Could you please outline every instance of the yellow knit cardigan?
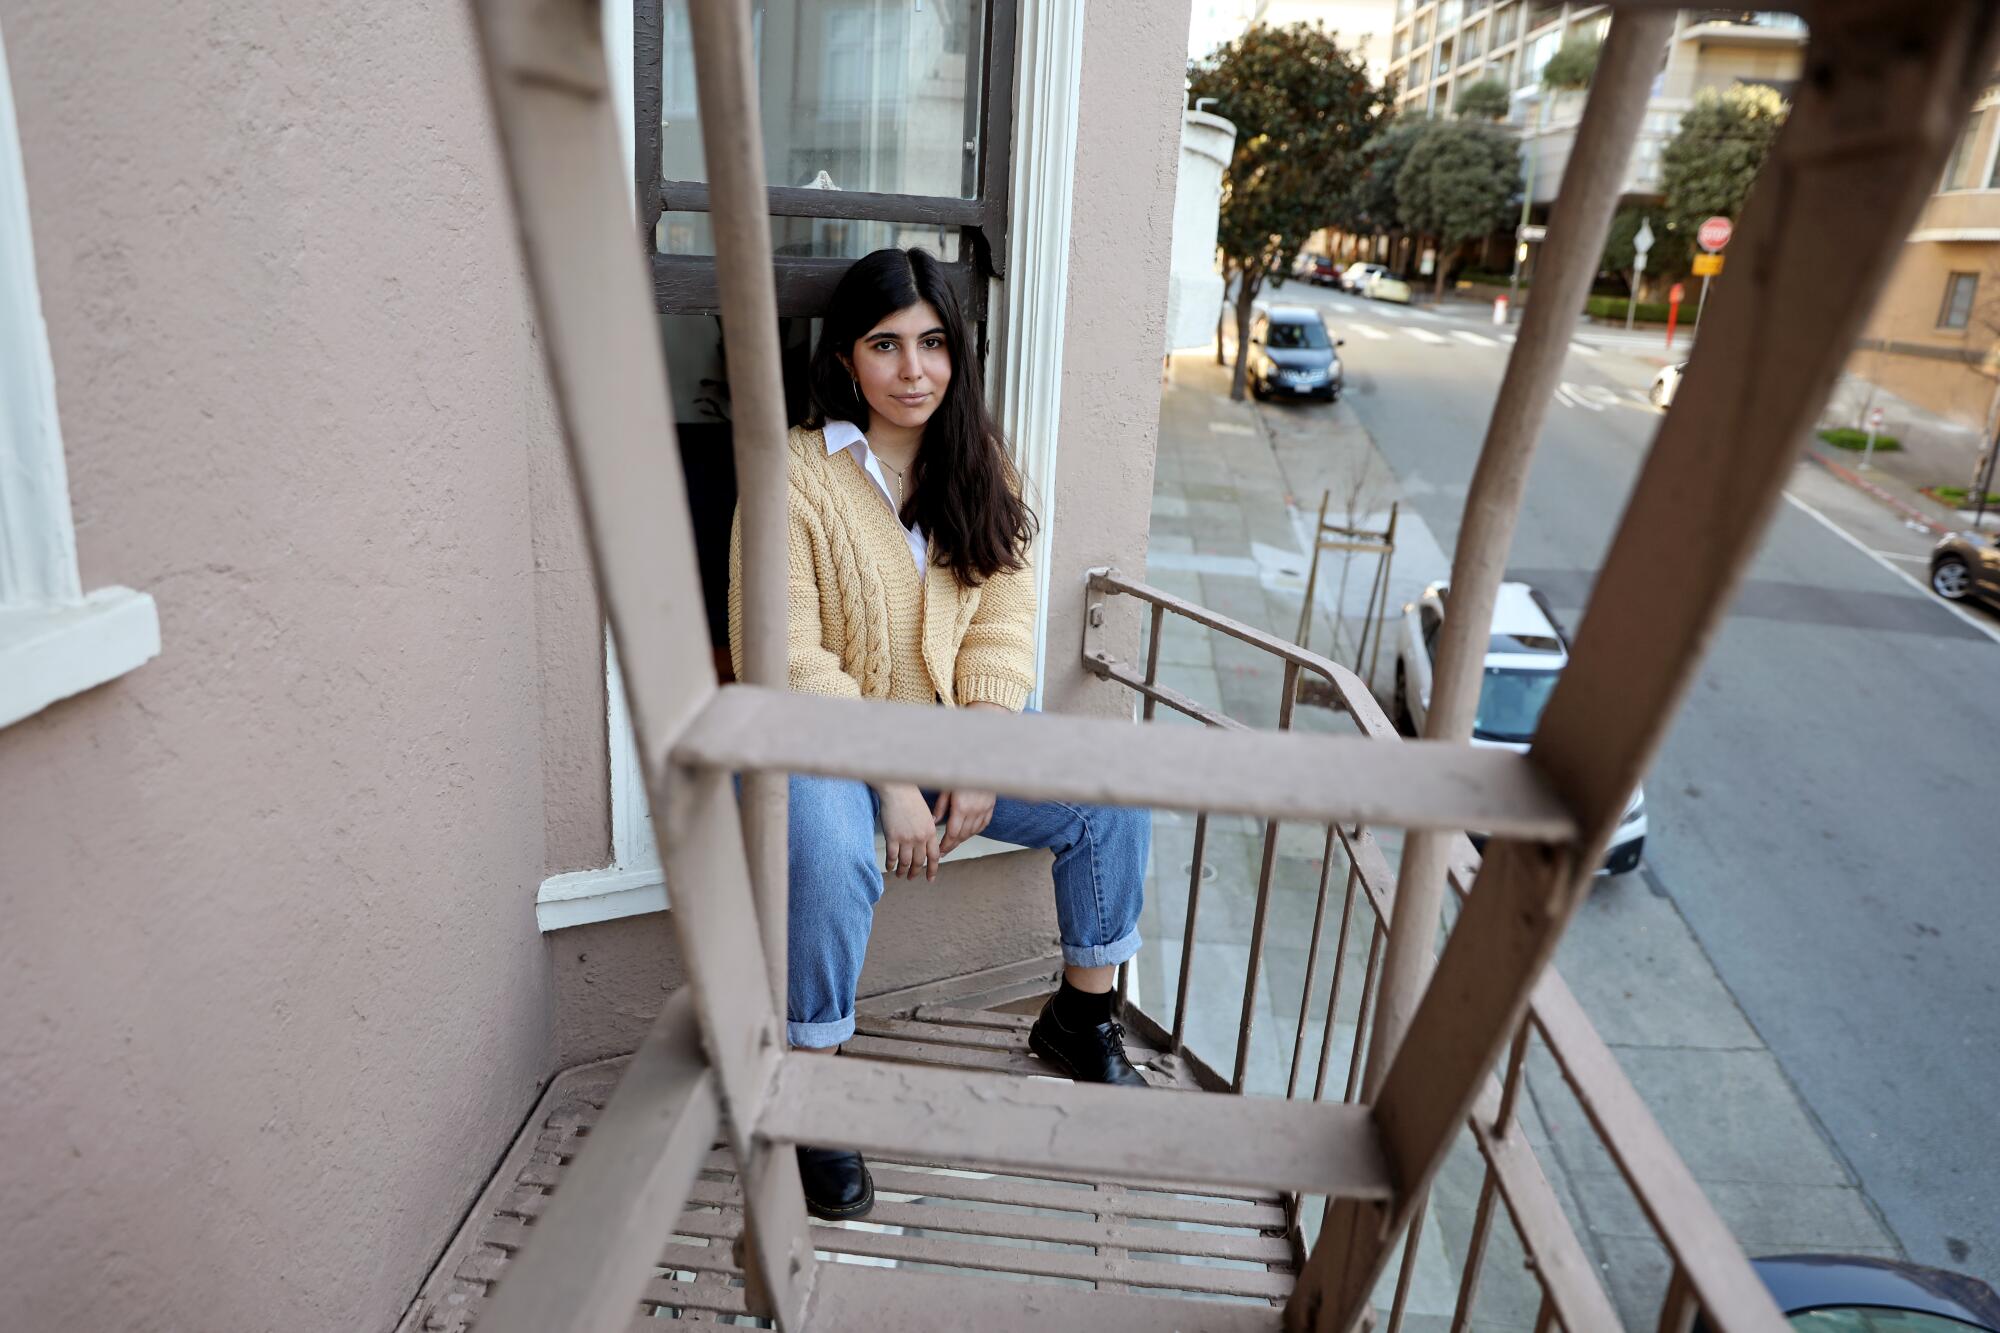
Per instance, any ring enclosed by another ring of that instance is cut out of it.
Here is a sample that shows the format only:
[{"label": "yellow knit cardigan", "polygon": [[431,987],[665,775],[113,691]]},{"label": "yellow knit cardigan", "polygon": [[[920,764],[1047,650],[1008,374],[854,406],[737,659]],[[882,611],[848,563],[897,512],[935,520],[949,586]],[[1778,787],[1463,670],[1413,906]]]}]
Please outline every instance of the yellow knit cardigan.
[{"label": "yellow knit cardigan", "polygon": [[[796,692],[953,706],[984,701],[1019,711],[1034,687],[1035,584],[1028,567],[998,574],[978,587],[967,587],[946,567],[932,563],[920,581],[904,530],[870,477],[847,449],[829,456],[821,430],[795,427],[789,435],[789,685]],[[730,648],[739,678],[743,672],[740,511],[732,528],[729,605]]]}]

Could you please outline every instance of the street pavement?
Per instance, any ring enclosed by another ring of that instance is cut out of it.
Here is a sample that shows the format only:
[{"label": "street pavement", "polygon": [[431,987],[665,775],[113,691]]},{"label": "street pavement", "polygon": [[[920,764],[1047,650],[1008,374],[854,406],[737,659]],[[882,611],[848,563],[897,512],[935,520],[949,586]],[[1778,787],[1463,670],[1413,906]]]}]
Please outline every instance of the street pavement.
[{"label": "street pavement", "polygon": [[[1992,1107],[2000,1086],[2000,1004],[1991,959],[2000,945],[1985,855],[1973,832],[1978,778],[2000,710],[1990,688],[2000,628],[1988,614],[1943,607],[1919,583],[1931,535],[1825,472],[1803,465],[1647,783],[1651,831],[1641,871],[1600,885],[1565,945],[1560,965],[1687,1161],[1750,1250],[1813,1249],[1891,1253],[2000,1278],[2000,1172]],[[1391,308],[1291,284],[1268,299],[1322,305],[1347,363],[1348,395],[1341,405],[1230,405],[1211,355],[1177,354],[1164,408],[1150,581],[1289,637],[1298,615],[1312,513],[1327,488],[1335,511],[1365,519],[1402,504],[1392,599],[1443,575],[1510,339],[1478,312]],[[1537,457],[1508,572],[1544,589],[1563,620],[1574,625],[1660,415],[1643,399],[1659,357],[1607,330],[1579,333]],[[1645,1228],[1543,1072],[1534,1106],[1555,1139],[1563,1193],[1624,1310],[1643,1311],[1665,1274]],[[1311,889],[1297,854],[1272,909],[1293,927],[1271,954],[1251,1063],[1254,1085],[1288,1066]],[[1259,725],[1271,725],[1277,691],[1255,657],[1169,635],[1163,641],[1168,682]],[[1236,1000],[1197,997],[1189,1023],[1232,1051]],[[1230,829],[1223,877],[1255,884],[1256,830]],[[1242,976],[1241,960],[1202,955],[1243,945],[1203,932],[1195,975]],[[1168,879],[1186,870],[1189,830],[1165,824],[1156,865]],[[1341,652],[1351,655],[1367,566],[1353,568]],[[1178,948],[1163,946],[1141,984],[1171,990]],[[1157,893],[1150,938],[1178,940],[1179,921]],[[1335,596],[1323,590],[1315,646],[1330,644]],[[1219,912],[1246,943],[1247,917]],[[1301,725],[1344,725],[1305,708]]]}]

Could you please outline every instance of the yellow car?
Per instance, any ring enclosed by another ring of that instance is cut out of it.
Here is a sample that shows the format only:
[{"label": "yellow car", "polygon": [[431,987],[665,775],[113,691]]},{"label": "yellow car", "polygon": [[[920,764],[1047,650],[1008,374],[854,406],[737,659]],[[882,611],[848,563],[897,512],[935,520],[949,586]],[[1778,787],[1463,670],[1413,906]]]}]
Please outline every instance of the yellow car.
[{"label": "yellow car", "polygon": [[1384,273],[1373,277],[1367,282],[1363,294],[1371,299],[1409,305],[1412,298],[1411,290],[1408,284],[1402,280]]}]

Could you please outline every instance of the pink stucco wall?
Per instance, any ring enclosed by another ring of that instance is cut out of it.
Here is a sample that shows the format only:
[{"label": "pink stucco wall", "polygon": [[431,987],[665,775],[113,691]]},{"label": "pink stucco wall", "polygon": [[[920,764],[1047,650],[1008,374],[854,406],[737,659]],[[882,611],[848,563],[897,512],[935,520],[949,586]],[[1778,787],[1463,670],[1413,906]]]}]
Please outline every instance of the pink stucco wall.
[{"label": "pink stucco wall", "polygon": [[[1161,371],[1190,9],[1188,0],[1107,0],[1087,8],[1072,217],[1056,510],[1052,541],[1045,691],[1050,710],[1129,714],[1130,693],[1087,676],[1081,665],[1084,571],[1105,564],[1138,576],[1144,571],[1158,425]],[[1120,598],[1107,632],[1113,650],[1130,659],[1139,638],[1139,605]]]},{"label": "pink stucco wall", "polygon": [[86,587],[125,583],[158,599],[164,648],[151,665],[0,732],[0,1326],[24,1330],[385,1329],[393,1324],[554,1064],[550,972],[532,901],[543,874],[606,859],[601,665],[590,580],[575,534],[463,6],[380,1],[307,7],[242,0],[139,6],[0,0],[19,113]]}]

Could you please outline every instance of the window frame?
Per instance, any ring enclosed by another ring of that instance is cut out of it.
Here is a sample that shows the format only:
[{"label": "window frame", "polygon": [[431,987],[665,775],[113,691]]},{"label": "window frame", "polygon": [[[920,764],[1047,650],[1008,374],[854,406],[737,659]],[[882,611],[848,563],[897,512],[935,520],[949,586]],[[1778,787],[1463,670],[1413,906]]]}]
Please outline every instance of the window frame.
[{"label": "window frame", "polygon": [[[767,212],[773,217],[886,222],[959,228],[959,258],[942,266],[971,323],[983,325],[988,315],[988,279],[1004,277],[1008,242],[1010,162],[1019,0],[983,0],[977,190],[972,198],[767,186]],[[659,254],[653,242],[654,229],[664,212],[710,212],[706,182],[662,180],[660,123],[664,92],[664,0],[633,0],[635,121],[634,176],[640,231],[652,269],[656,310],[663,315],[720,315],[720,296],[714,256]],[[852,260],[838,258],[779,256],[773,262],[779,317],[816,317]]]},{"label": "window frame", "polygon": [[151,596],[115,585],[84,593],[80,574],[51,351],[41,304],[24,164],[9,75],[4,35],[0,35],[0,473],[10,480],[0,491],[0,728],[30,717],[56,702],[121,676],[157,656],[161,648],[157,609]]},{"label": "window frame", "polygon": [[[1082,7],[1065,0],[986,0],[981,86],[982,146],[978,197],[970,199],[780,188],[767,190],[771,215],[931,223],[940,209],[961,220],[960,259],[943,266],[981,335],[990,394],[1041,514],[1052,514],[1062,386],[1078,82],[1082,69]],[[654,251],[654,229],[662,211],[707,211],[705,183],[659,181],[659,109],[665,92],[658,71],[664,40],[664,0],[611,0],[602,11],[615,94],[632,121],[621,120],[621,148],[633,162],[632,194],[639,239],[652,267],[656,309],[662,315],[720,315],[714,256],[663,256]],[[550,875],[538,887],[537,924],[543,933],[668,909],[671,903],[659,861],[613,641],[604,633],[611,861],[608,865]],[[818,316],[850,259],[780,257],[775,262],[780,318]],[[1039,604],[1046,616],[1052,522],[1043,521],[1037,551]],[[954,861],[1017,849],[977,837],[945,858]],[[1043,677],[1046,622],[1038,626],[1036,676]]]},{"label": "window frame", "polygon": [[[1969,329],[1976,302],[1980,276],[1977,272],[1949,270],[1936,325],[1938,329],[1953,332],[1964,332]],[[1954,324],[1951,319],[1961,280],[1967,283],[1965,304],[1960,320]]]}]

